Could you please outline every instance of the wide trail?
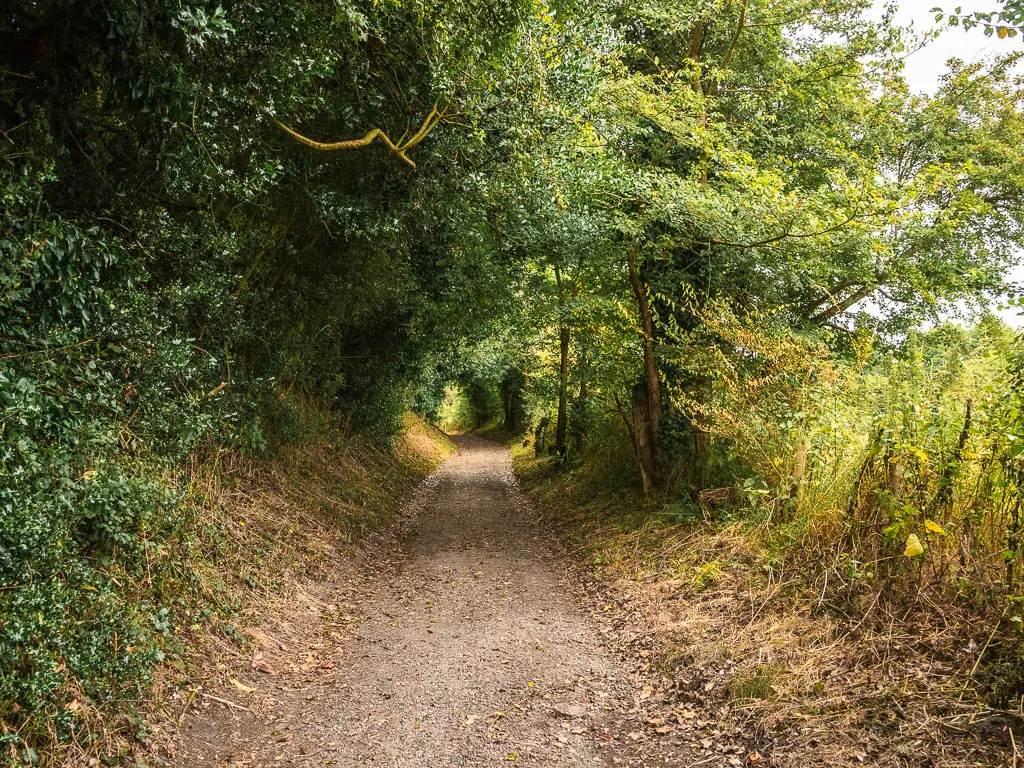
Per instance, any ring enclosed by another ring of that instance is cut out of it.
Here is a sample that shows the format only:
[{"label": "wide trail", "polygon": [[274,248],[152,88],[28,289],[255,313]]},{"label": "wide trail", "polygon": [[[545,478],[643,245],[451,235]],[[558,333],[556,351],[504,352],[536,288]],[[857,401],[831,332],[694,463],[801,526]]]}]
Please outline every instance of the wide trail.
[{"label": "wide trail", "polygon": [[374,589],[362,606],[358,630],[342,645],[333,679],[315,694],[278,709],[276,734],[287,718],[302,750],[276,754],[256,748],[246,753],[247,764],[463,768],[511,762],[526,766],[690,766],[686,755],[650,736],[638,682],[631,679],[623,663],[603,645],[599,623],[575,596],[566,578],[566,566],[546,531],[517,489],[507,448],[475,437],[459,438],[459,450],[422,487],[413,502],[416,521],[399,568],[377,574]]}]

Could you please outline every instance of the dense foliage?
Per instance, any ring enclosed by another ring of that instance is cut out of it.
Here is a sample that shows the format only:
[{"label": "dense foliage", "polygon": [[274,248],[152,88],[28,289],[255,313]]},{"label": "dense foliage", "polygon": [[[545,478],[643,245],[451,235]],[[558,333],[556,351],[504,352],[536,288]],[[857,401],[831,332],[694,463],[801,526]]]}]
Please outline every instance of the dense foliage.
[{"label": "dense foliage", "polygon": [[528,428],[564,464],[616,442],[633,454],[641,487],[699,508],[702,490],[726,486],[744,488],[752,509],[784,509],[787,521],[849,503],[851,519],[840,554],[863,573],[870,556],[915,539],[955,559],[983,543],[985,569],[1003,557],[1011,592],[1020,537],[1014,341],[996,324],[915,335],[923,319],[998,296],[1024,235],[1024,92],[1011,56],[984,65],[954,61],[934,98],[911,94],[899,74],[908,33],[867,19],[865,2],[631,0],[603,3],[362,0],[214,3],[153,0],[74,4],[42,0],[0,11],[0,692],[0,743],[11,760],[33,760],[35,744],[80,734],[79,700],[111,703],[140,696],[172,636],[194,519],[183,459],[228,450],[257,453],[303,437],[300,402],[322,402],[338,424],[385,441],[397,434],[407,408],[465,423],[502,410],[507,428]]},{"label": "dense foliage", "polygon": [[[230,7],[157,1],[99,4],[25,3],[0,12],[0,200],[0,402],[0,721],[4,756],[28,760],[39,737],[75,738],[83,698],[97,705],[139,697],[172,629],[178,578],[188,573],[190,527],[194,524],[186,481],[176,470],[189,453],[211,454],[225,448],[250,452],[299,437],[299,403],[311,397],[333,409],[337,422],[385,440],[395,434],[415,393],[426,411],[436,406],[445,382],[431,371],[489,332],[519,266],[487,222],[498,202],[487,167],[517,152],[531,137],[494,133],[524,108],[516,96],[531,18],[527,6],[478,3],[245,3]],[[443,123],[415,153],[415,171],[378,146],[324,155],[301,146],[273,123],[274,118],[318,135],[359,134],[377,126],[396,137],[423,120],[435,103],[444,111]]]}]

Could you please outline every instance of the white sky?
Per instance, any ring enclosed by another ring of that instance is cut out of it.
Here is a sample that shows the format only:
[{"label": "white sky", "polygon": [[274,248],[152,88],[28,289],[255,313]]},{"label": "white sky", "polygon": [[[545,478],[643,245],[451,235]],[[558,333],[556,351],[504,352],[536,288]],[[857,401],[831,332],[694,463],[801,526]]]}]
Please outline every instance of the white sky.
[{"label": "white sky", "polygon": [[[971,62],[990,55],[1024,50],[1024,41],[1021,37],[1000,39],[996,36],[986,37],[980,27],[967,32],[936,23],[931,8],[941,7],[948,12],[960,7],[966,13],[977,11],[990,11],[998,7],[996,1],[980,2],[976,0],[899,0],[896,22],[906,26],[912,25],[916,31],[923,32],[938,28],[944,29],[938,40],[930,42],[925,48],[910,55],[906,60],[905,76],[911,88],[918,92],[934,93],[945,70],[945,61],[954,56]],[[876,10],[881,13],[881,3],[877,3]]]},{"label": "white sky", "polygon": [[[946,69],[945,62],[953,56],[971,62],[997,54],[1024,50],[1024,41],[1021,37],[1000,39],[996,36],[986,37],[980,27],[967,32],[960,28],[953,28],[943,25],[943,31],[940,37],[906,58],[904,75],[911,90],[930,94],[935,92]],[[914,31],[923,32],[939,27],[930,9],[940,7],[949,13],[959,6],[965,12],[990,11],[998,7],[995,0],[979,2],[975,0],[898,0],[897,23],[906,26],[913,25]],[[1024,327],[1024,317],[1017,316],[1018,310],[1008,309],[997,312],[1011,326]],[[1012,280],[1024,283],[1024,253],[1022,253],[1018,264],[1011,273]],[[876,11],[880,17],[884,3],[876,0]]]}]

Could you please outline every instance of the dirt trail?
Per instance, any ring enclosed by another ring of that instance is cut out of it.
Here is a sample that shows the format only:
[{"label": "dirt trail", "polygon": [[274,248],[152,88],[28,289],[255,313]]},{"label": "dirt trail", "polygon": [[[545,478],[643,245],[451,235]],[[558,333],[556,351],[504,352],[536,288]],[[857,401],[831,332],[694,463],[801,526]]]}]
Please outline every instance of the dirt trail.
[{"label": "dirt trail", "polygon": [[599,624],[572,596],[558,556],[517,489],[507,449],[470,436],[460,440],[460,450],[424,484],[413,503],[416,521],[404,559],[392,573],[377,573],[354,634],[335,649],[330,675],[307,675],[306,685],[281,685],[271,708],[249,712],[231,708],[211,717],[198,712],[174,765],[262,765],[466,768],[514,761],[526,766],[688,766],[694,762],[678,743],[659,742],[643,710],[641,696],[620,661],[602,645]]}]

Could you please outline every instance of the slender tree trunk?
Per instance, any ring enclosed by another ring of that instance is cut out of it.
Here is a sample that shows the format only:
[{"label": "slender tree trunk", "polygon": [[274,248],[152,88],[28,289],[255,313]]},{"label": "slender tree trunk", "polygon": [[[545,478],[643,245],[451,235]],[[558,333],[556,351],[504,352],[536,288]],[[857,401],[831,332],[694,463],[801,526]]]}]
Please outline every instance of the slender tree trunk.
[{"label": "slender tree trunk", "polygon": [[810,438],[806,435],[801,435],[796,448],[791,479],[790,495],[793,506],[794,515],[799,516],[802,511],[807,483],[806,473],[808,456],[811,446]]},{"label": "slender tree trunk", "polygon": [[709,488],[711,477],[711,465],[710,460],[711,438],[709,432],[691,420],[690,424],[693,430],[694,448],[694,454],[696,458],[696,472],[691,468],[690,475],[691,479],[695,482],[699,490],[703,490]]},{"label": "slender tree trunk", "polygon": [[589,426],[588,413],[586,402],[588,395],[588,384],[587,380],[588,372],[586,348],[582,348],[577,367],[580,377],[577,405],[576,423],[574,424],[573,449],[578,456],[582,453],[586,437],[586,433]]},{"label": "slender tree trunk", "polygon": [[503,399],[503,428],[508,429],[513,429],[512,408],[512,404],[513,394],[510,390]]},{"label": "slender tree trunk", "polygon": [[892,495],[894,500],[899,500],[902,494],[904,477],[901,458],[891,445],[887,445],[885,453],[886,488]]},{"label": "slender tree trunk", "polygon": [[569,344],[570,338],[568,327],[563,325],[559,330],[560,342],[560,369],[558,413],[556,427],[556,449],[559,455],[564,457],[566,453],[567,439],[567,400]]},{"label": "slender tree trunk", "polygon": [[637,405],[632,412],[632,427],[634,438],[634,447],[641,469],[643,493],[649,494],[656,486],[656,455],[655,450],[651,443],[651,437],[647,423],[648,415],[645,398],[643,402]]},{"label": "slender tree trunk", "polygon": [[[558,455],[563,458],[566,454],[567,444],[567,398],[568,376],[568,363],[570,334],[568,326],[564,323],[564,318],[560,316],[559,323],[560,359],[559,382],[559,397],[555,441],[555,448]],[[560,310],[564,309],[564,299],[563,284],[560,267],[556,264],[554,269],[558,291],[558,303]]]},{"label": "slender tree trunk", "polygon": [[535,456],[542,456],[546,450],[546,434],[549,421],[549,417],[543,416],[539,421],[534,430],[535,445]]},{"label": "slender tree trunk", "polygon": [[1013,594],[1015,579],[1015,569],[1021,537],[1021,517],[1020,513],[1021,501],[1019,497],[1012,504],[1011,515],[1007,533],[1006,585],[1006,591]]},{"label": "slender tree trunk", "polygon": [[661,412],[660,378],[653,349],[653,317],[647,294],[647,288],[638,274],[635,251],[631,248],[627,253],[630,284],[638,304],[643,341],[644,394],[633,413],[635,436],[634,444],[643,476],[643,483],[645,494],[657,485],[656,469],[658,456],[658,430]]}]

